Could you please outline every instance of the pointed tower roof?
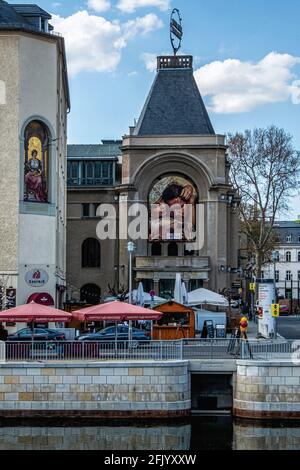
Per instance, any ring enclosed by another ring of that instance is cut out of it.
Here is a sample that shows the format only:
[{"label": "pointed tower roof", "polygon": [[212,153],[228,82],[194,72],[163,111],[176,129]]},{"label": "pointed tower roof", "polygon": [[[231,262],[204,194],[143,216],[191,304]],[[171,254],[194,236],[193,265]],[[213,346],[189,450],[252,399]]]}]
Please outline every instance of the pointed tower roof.
[{"label": "pointed tower roof", "polygon": [[190,56],[164,56],[158,58],[157,74],[149,94],[134,132],[135,136],[187,135],[214,135],[215,133],[197,85],[193,73],[193,58]]}]

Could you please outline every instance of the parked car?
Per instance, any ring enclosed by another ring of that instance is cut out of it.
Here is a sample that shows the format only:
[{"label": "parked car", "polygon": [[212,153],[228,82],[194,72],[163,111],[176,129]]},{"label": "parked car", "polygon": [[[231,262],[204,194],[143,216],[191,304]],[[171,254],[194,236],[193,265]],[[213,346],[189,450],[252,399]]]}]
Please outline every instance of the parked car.
[{"label": "parked car", "polygon": [[[78,341],[100,341],[108,343],[112,343],[115,342],[116,329],[115,325],[101,330],[95,333],[79,335],[76,339]],[[146,343],[150,341],[150,332],[145,330],[141,330],[137,328],[132,328],[132,341],[140,343]],[[117,342],[125,342],[129,340],[129,327],[126,325],[118,325],[117,334]]]},{"label": "parked car", "polygon": [[[65,334],[53,329],[43,328],[34,328],[34,333],[33,337],[34,341],[58,341],[65,340]],[[32,341],[32,328],[25,328],[20,330],[13,334],[8,335],[8,341],[16,341],[20,342],[27,341]]]}]

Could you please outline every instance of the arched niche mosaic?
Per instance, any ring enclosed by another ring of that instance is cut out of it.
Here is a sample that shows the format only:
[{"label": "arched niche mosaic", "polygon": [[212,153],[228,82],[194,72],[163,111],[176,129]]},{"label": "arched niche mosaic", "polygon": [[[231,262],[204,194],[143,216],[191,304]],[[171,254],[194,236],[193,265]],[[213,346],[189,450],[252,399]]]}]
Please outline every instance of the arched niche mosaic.
[{"label": "arched niche mosaic", "polygon": [[49,203],[49,132],[46,126],[42,122],[35,120],[29,123],[26,127],[24,134],[24,201],[39,203]]}]

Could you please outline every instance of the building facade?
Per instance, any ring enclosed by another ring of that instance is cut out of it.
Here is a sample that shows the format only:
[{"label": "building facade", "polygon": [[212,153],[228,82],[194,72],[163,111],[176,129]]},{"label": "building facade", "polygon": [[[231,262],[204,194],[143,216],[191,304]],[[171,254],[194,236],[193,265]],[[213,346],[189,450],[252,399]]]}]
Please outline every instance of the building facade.
[{"label": "building facade", "polygon": [[0,169],[0,192],[2,204],[0,216],[0,274],[3,308],[14,294],[16,304],[23,304],[32,299],[59,306],[63,303],[66,280],[66,180],[67,175],[66,160],[67,116],[70,105],[64,41],[62,37],[53,33],[53,29],[49,23],[51,16],[36,5],[13,5],[1,0],[0,5]]},{"label": "building facade", "polygon": [[277,235],[276,257],[278,261],[271,264],[266,264],[263,268],[263,277],[266,278],[276,279],[276,285],[278,296],[285,299],[295,299],[300,306],[300,221],[287,221],[283,222],[276,222],[274,228]]},{"label": "building facade", "polygon": [[[203,286],[216,291],[232,286],[233,278],[232,272],[238,268],[238,238],[239,226],[236,212],[238,200],[229,180],[229,165],[226,155],[227,149],[224,136],[215,133],[193,75],[193,58],[189,56],[166,56],[157,58],[157,74],[138,122],[122,140],[120,152],[116,147],[114,174],[104,181],[92,161],[100,163],[108,157],[97,154],[101,147],[69,146],[68,225],[68,259],[67,280],[71,290],[70,297],[76,300],[85,300],[85,286],[103,296],[108,295],[108,283],[116,288],[127,287],[129,275],[127,243],[133,237],[126,231],[137,215],[136,205],[144,206],[152,223],[145,223],[145,218],[138,223],[141,236],[135,239],[135,250],[133,254],[133,280],[135,284],[143,282],[145,291],[153,290],[162,297],[169,298],[173,292],[176,273],[180,272],[183,279],[191,289]],[[176,228],[176,217],[171,214],[171,229],[162,235],[165,217],[156,220],[152,205],[170,207],[177,203],[182,210],[187,206],[192,208],[190,224],[195,230],[197,240],[187,233],[180,237],[180,229]],[[96,227],[102,219],[90,220],[95,206],[108,202],[112,205],[116,226],[115,239],[97,240]],[[72,167],[77,154],[82,165]],[[93,266],[93,259],[98,257],[102,252],[97,266]],[[89,170],[84,162],[90,159]]]}]

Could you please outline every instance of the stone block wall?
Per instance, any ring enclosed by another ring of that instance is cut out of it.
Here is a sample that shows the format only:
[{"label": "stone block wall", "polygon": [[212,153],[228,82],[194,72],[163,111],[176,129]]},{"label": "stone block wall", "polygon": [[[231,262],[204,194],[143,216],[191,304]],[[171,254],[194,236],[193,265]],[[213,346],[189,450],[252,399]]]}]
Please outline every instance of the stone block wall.
[{"label": "stone block wall", "polygon": [[266,418],[287,419],[300,418],[300,366],[296,365],[289,361],[272,360],[268,361],[242,361],[237,361],[237,369],[234,402],[234,414],[239,417],[263,419]]},{"label": "stone block wall", "polygon": [[184,361],[164,362],[116,362],[102,363],[55,363],[51,364],[29,363],[16,363],[0,364],[0,417],[29,417],[74,416],[91,418],[98,417],[105,417],[112,418],[149,417],[153,418],[185,416],[189,414],[191,408],[190,393],[190,380],[188,370],[188,362]]}]

